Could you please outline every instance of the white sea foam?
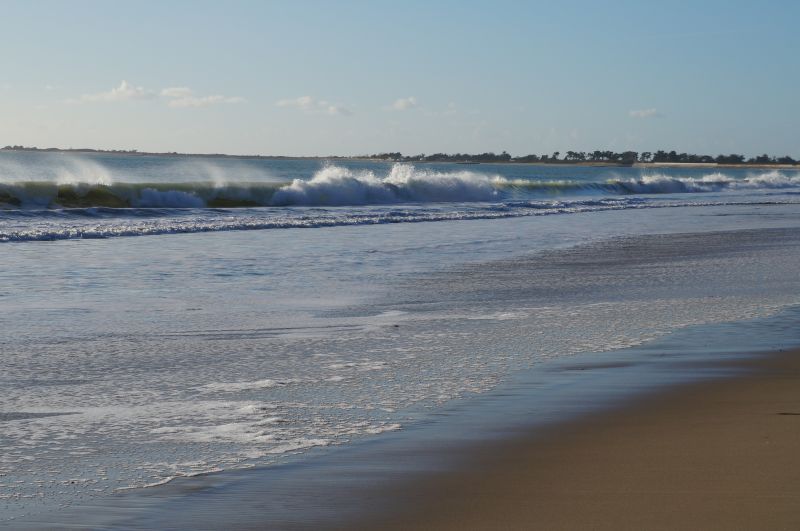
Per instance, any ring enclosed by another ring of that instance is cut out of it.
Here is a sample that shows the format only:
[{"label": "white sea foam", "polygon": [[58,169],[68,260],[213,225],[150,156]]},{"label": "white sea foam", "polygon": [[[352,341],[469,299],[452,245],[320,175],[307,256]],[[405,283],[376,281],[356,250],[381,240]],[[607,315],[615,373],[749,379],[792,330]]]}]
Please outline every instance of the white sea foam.
[{"label": "white sea foam", "polygon": [[275,205],[349,205],[386,204],[406,202],[447,202],[492,201],[498,198],[497,184],[506,181],[501,177],[466,171],[454,172],[438,172],[420,169],[408,164],[395,164],[386,176],[381,177],[369,170],[354,170],[337,166],[329,166],[316,173],[310,180],[297,179],[276,191],[271,202]]},{"label": "white sea foam", "polygon": [[623,193],[639,193],[646,194],[669,193],[703,193],[730,190],[781,189],[800,187],[800,174],[790,175],[777,171],[771,171],[764,173],[751,175],[746,178],[734,178],[718,172],[698,177],[685,177],[662,174],[652,174],[643,176],[639,178],[619,179],[612,179],[607,182],[613,189]]},{"label": "white sea foam", "polygon": [[264,389],[298,383],[298,380],[292,379],[260,379],[262,380],[251,381],[229,382],[216,382],[204,385],[199,389],[209,392],[235,392],[249,390]]},{"label": "white sea foam", "polygon": [[768,190],[800,188],[800,174],[777,171],[735,176],[720,172],[697,176],[683,176],[677,173],[655,173],[632,177],[617,177],[605,180],[571,179],[510,178],[495,174],[461,170],[438,171],[409,164],[394,164],[385,174],[373,169],[357,169],[333,165],[326,166],[309,177],[296,178],[287,184],[263,172],[244,166],[239,170],[201,161],[174,163],[181,168],[168,167],[174,181],[156,180],[159,184],[113,180],[109,169],[92,160],[65,158],[60,165],[38,174],[35,180],[0,179],[0,202],[23,208],[55,208],[75,206],[161,208],[335,206],[459,203],[498,203],[511,200],[532,200],[548,197],[624,196],[639,194],[688,194],[750,190]]},{"label": "white sea foam", "polygon": [[[402,209],[379,210],[375,208],[343,212],[327,211],[305,212],[247,211],[242,213],[222,212],[201,213],[192,211],[195,215],[187,216],[178,211],[159,212],[155,215],[137,210],[122,215],[116,212],[107,216],[107,210],[81,209],[74,211],[59,212],[57,216],[29,216],[24,212],[3,212],[0,208],[0,242],[27,242],[75,239],[94,239],[188,233],[334,227],[343,226],[454,221],[576,214],[614,210],[630,210],[676,208],[695,208],[751,205],[788,205],[797,203],[796,199],[782,197],[765,199],[748,199],[736,201],[678,200],[643,200],[639,198],[614,198],[593,200],[553,201],[518,201],[499,205],[465,206],[443,210],[435,207],[409,207]],[[12,220],[21,219],[24,223],[2,224],[4,217]],[[183,206],[188,206],[195,200],[191,199]]]}]

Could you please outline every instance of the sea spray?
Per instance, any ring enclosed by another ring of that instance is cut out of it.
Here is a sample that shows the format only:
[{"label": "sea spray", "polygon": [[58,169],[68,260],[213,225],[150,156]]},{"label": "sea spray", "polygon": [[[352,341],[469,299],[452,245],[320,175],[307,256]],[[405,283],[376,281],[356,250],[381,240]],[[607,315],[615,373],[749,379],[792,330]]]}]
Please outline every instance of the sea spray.
[{"label": "sea spray", "polygon": [[380,177],[370,170],[356,171],[338,166],[327,166],[315,174],[310,180],[296,179],[276,192],[272,204],[277,206],[296,205],[325,205],[332,206],[378,204],[413,202],[456,202],[491,201],[499,198],[499,188],[508,182],[501,177],[465,171],[457,172],[439,172],[419,169],[409,164],[394,164],[387,176]]},{"label": "sea spray", "polygon": [[697,176],[647,174],[629,178],[616,177],[604,180],[510,178],[495,174],[467,171],[439,171],[406,164],[394,164],[383,176],[373,169],[355,169],[334,165],[325,166],[307,178],[297,178],[288,183],[222,179],[221,174],[205,174],[213,180],[166,182],[110,182],[107,173],[90,164],[85,166],[82,180],[75,180],[77,173],[64,173],[52,181],[0,181],[0,204],[6,208],[73,208],[100,207],[205,208],[316,206],[353,206],[416,203],[497,203],[505,201],[594,196],[615,196],[714,193],[800,189],[800,175],[773,171],[737,177],[718,172]]}]

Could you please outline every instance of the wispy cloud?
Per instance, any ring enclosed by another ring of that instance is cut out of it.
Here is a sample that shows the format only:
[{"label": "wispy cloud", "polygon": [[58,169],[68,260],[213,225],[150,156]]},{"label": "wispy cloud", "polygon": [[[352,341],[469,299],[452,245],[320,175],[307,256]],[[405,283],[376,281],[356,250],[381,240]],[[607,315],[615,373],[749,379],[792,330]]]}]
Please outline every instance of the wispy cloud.
[{"label": "wispy cloud", "polygon": [[279,107],[297,109],[310,114],[315,113],[319,113],[333,115],[342,115],[347,116],[352,115],[352,111],[346,107],[337,104],[333,104],[325,100],[318,100],[310,96],[302,96],[297,98],[285,99],[280,100],[275,104]]},{"label": "wispy cloud", "polygon": [[123,80],[118,87],[113,88],[109,91],[91,94],[85,94],[80,97],[79,101],[88,102],[94,102],[98,101],[113,102],[149,99],[155,97],[157,93],[140,86],[135,86]]},{"label": "wispy cloud", "polygon": [[185,87],[169,87],[162,90],[160,95],[171,98],[177,98],[190,97],[194,94],[191,88]]},{"label": "wispy cloud", "polygon": [[630,110],[629,113],[630,117],[643,119],[661,116],[661,115],[656,108],[646,108],[648,109]]},{"label": "wispy cloud", "polygon": [[387,107],[387,109],[397,111],[402,111],[406,110],[411,109],[417,106],[417,99],[412,96],[409,97],[396,99],[392,104]]},{"label": "wispy cloud", "polygon": [[220,103],[241,103],[245,101],[242,97],[234,96],[213,95],[201,96],[195,95],[193,90],[187,87],[169,87],[161,90],[161,96],[168,98],[168,106],[174,108],[205,107]]},{"label": "wispy cloud", "polygon": [[198,96],[189,87],[168,87],[158,91],[147,89],[141,86],[136,86],[123,79],[120,85],[106,92],[84,94],[80,98],[67,100],[70,103],[107,102],[119,102],[141,100],[151,100],[160,97],[166,99],[167,105],[174,108],[204,107],[220,103],[240,103],[245,101],[244,98],[219,95]]}]

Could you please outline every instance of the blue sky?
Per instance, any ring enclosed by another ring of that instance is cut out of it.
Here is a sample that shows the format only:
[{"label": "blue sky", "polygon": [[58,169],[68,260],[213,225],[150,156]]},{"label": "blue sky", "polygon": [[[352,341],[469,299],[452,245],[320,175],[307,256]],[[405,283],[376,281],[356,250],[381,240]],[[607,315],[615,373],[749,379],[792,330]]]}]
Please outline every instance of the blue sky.
[{"label": "blue sky", "polygon": [[592,149],[675,150],[716,154],[724,152],[787,154],[800,158],[800,72],[798,68],[800,1],[611,2],[301,1],[287,2],[158,2],[0,1],[0,144],[166,151],[308,155],[355,154],[390,151],[409,153],[507,151],[516,154]]}]

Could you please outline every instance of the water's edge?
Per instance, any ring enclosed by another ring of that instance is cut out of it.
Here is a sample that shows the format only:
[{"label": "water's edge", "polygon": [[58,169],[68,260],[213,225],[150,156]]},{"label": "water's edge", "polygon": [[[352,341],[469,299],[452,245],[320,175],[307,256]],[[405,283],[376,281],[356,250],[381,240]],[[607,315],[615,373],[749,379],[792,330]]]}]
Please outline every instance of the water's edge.
[{"label": "water's edge", "polygon": [[34,519],[12,524],[21,528],[49,528],[134,529],[157,528],[230,529],[268,526],[272,529],[304,529],[337,527],[386,510],[392,501],[375,496],[376,489],[463,465],[473,446],[530,433],[544,432],[547,428],[629,403],[637,398],[688,383],[735,376],[744,370],[730,361],[800,346],[800,306],[793,306],[767,319],[690,327],[638,347],[603,353],[588,353],[542,363],[519,373],[490,392],[455,401],[443,408],[423,411],[406,421],[403,431],[385,434],[343,446],[317,449],[278,465],[177,479],[165,485],[129,492],[38,515]]}]

